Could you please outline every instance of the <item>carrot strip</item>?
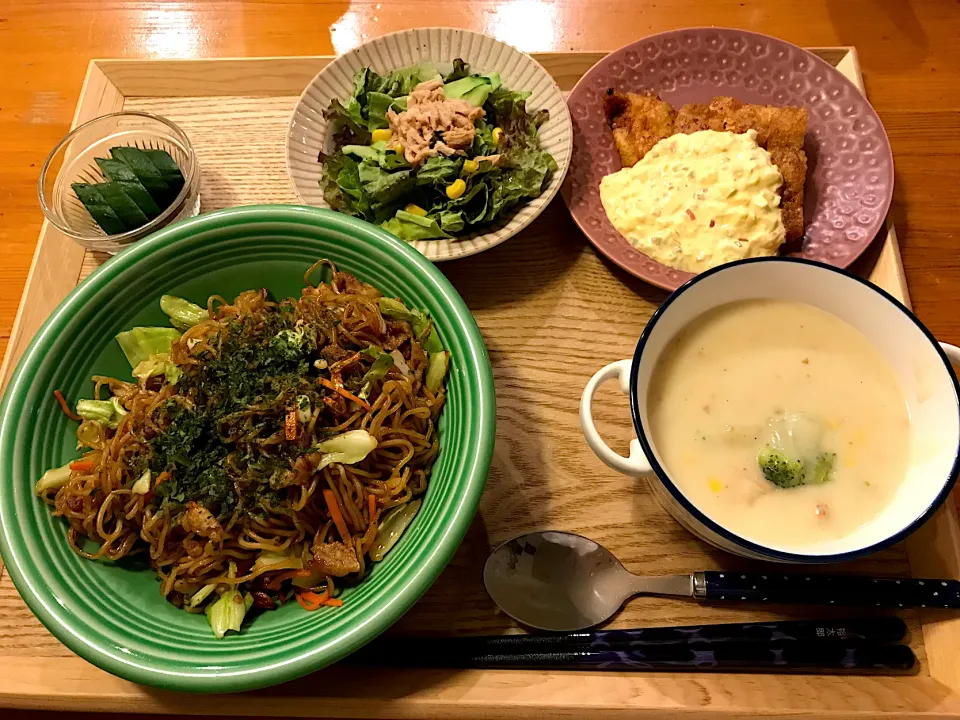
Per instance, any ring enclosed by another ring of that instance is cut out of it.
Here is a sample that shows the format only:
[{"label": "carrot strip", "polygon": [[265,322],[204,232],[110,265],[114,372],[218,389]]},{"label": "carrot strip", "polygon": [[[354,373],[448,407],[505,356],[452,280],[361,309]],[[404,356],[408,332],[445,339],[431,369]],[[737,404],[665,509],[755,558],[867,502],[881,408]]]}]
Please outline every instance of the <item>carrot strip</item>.
[{"label": "carrot strip", "polygon": [[92,471],[95,465],[94,461],[90,460],[79,460],[69,464],[70,470],[81,472],[87,472]]},{"label": "carrot strip", "polygon": [[336,392],[347,399],[356,403],[368,411],[371,411],[371,406],[365,401],[343,388],[337,386],[330,381],[324,378],[319,378],[320,384]]},{"label": "carrot strip", "polygon": [[343,601],[339,599],[335,598],[330,598],[325,600],[323,604],[327,606],[336,607],[343,607]]},{"label": "carrot strip", "polygon": [[349,544],[351,537],[339,506],[337,499],[332,490],[324,489],[323,494],[326,501],[330,515],[344,543]]},{"label": "carrot strip", "polygon": [[62,410],[66,416],[70,419],[78,422],[82,422],[82,418],[72,411],[63,396],[60,390],[54,390],[54,395]]},{"label": "carrot strip", "polygon": [[297,602],[307,611],[313,611],[319,609],[320,605],[318,604],[309,603],[303,599],[300,593],[297,593],[296,596]]},{"label": "carrot strip", "polygon": [[164,471],[159,473],[154,484],[154,488],[158,487],[162,483],[171,477],[171,473],[168,471]]},{"label": "carrot strip", "polygon": [[320,604],[324,602],[328,599],[328,595],[326,591],[320,594],[307,590],[297,593],[307,601],[311,603]]},{"label": "carrot strip", "polygon": [[368,506],[369,510],[370,522],[371,523],[375,522],[376,512],[376,499],[373,493],[368,495]]},{"label": "carrot strip", "polygon": [[285,439],[289,441],[295,440],[297,435],[297,414],[295,409],[290,409],[287,413],[285,421]]},{"label": "carrot strip", "polygon": [[296,594],[297,601],[305,610],[310,611],[318,609],[328,601],[329,597],[325,591],[322,595],[309,591],[303,591]]},{"label": "carrot strip", "polygon": [[286,580],[298,577],[306,577],[311,575],[311,571],[306,569],[300,569],[298,570],[293,570],[281,573],[268,581],[265,585],[268,589],[275,590],[279,590],[282,583]]}]

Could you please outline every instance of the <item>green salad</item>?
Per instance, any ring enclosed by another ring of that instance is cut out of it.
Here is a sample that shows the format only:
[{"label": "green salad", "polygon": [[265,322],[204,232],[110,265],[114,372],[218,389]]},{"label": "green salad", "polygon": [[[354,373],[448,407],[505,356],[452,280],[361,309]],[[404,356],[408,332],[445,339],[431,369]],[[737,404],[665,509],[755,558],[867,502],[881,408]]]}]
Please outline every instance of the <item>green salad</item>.
[{"label": "green salad", "polygon": [[319,156],[322,167],[321,185],[325,199],[332,208],[377,224],[405,241],[448,238],[475,231],[481,226],[501,219],[519,204],[542,194],[558,164],[541,145],[537,131],[550,115],[544,110],[529,112],[525,106],[530,92],[505,88],[497,73],[475,74],[464,60],[456,59],[451,72],[442,76],[431,62],[380,75],[366,67],[355,74],[350,98],[333,100],[325,114],[334,127],[333,151]]}]

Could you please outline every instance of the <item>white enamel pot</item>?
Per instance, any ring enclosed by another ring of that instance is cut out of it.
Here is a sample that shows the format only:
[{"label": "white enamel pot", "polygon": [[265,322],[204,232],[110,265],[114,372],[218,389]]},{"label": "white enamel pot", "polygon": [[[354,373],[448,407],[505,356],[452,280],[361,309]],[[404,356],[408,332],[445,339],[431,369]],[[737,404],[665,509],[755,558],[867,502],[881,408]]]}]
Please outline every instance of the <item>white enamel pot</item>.
[{"label": "white enamel pot", "polygon": [[[701,273],[667,298],[646,325],[632,359],[613,362],[596,373],[584,388],[580,408],[580,423],[588,444],[602,461],[625,475],[647,478],[656,498],[680,524],[707,542],[740,556],[786,563],[822,563],[846,561],[871,553],[904,539],[934,513],[951,491],[960,464],[960,393],[951,360],[960,366],[960,348],[938,342],[911,311],[883,290],[844,270],[796,258],[759,258],[732,263]],[[757,298],[770,298],[811,304],[837,316],[865,335],[892,366],[906,400],[911,421],[911,458],[906,475],[892,500],[879,514],[846,537],[801,548],[780,548],[756,543],[725,527],[693,503],[671,479],[659,456],[648,426],[647,397],[652,372],[666,345],[683,327],[708,310],[724,303]],[[591,409],[598,385],[615,378],[629,399],[635,434],[627,458],[612,450],[598,434]]]}]

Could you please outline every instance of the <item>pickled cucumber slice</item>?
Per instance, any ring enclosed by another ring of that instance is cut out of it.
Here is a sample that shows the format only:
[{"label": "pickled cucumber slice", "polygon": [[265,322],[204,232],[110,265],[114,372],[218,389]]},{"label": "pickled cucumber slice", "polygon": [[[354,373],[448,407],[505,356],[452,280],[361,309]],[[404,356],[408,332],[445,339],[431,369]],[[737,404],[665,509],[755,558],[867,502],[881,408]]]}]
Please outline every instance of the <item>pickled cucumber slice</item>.
[{"label": "pickled cucumber slice", "polygon": [[149,219],[153,219],[161,213],[161,209],[139,181],[131,169],[123,162],[110,158],[94,158],[106,179],[118,183]]},{"label": "pickled cucumber slice", "polygon": [[158,169],[165,182],[169,185],[173,192],[174,196],[179,193],[185,182],[184,177],[179,167],[172,157],[166,150],[144,150],[144,152],[151,161]]},{"label": "pickled cucumber slice", "polygon": [[133,230],[147,224],[148,220],[146,215],[124,190],[120,184],[115,182],[105,182],[96,186],[107,203],[114,211],[127,230]]},{"label": "pickled cucumber slice", "polygon": [[160,171],[143,151],[135,147],[114,147],[110,149],[111,157],[126,164],[155,201],[161,207],[167,207],[177,193],[171,193],[171,188],[164,180]]},{"label": "pickled cucumber slice", "polygon": [[90,214],[94,221],[109,235],[125,232],[126,228],[117,215],[107,202],[96,185],[85,183],[72,183],[71,186],[78,198]]}]

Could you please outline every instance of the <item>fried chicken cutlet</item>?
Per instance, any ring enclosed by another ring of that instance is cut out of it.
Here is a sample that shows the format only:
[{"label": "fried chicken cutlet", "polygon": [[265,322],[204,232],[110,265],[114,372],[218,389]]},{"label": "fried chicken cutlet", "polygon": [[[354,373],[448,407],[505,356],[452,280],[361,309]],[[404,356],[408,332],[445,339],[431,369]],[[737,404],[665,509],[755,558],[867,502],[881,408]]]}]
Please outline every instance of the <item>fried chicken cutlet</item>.
[{"label": "fried chicken cutlet", "polygon": [[676,113],[672,106],[661,100],[655,93],[633,94],[608,93],[604,99],[604,113],[611,127],[616,144],[624,166],[634,166],[659,141],[676,133],[674,128]]},{"label": "fried chicken cutlet", "polygon": [[757,144],[769,152],[774,163],[783,177],[781,209],[787,242],[803,237],[803,208],[807,161],[803,146],[807,120],[806,110],[802,108],[765,106],[744,104],[731,97],[716,97],[708,104],[687,104],[676,111],[654,93],[626,94],[609,92],[604,99],[604,110],[624,166],[633,166],[659,141],[674,134],[690,134],[702,130],[727,131],[741,134],[752,128],[757,132]]}]

